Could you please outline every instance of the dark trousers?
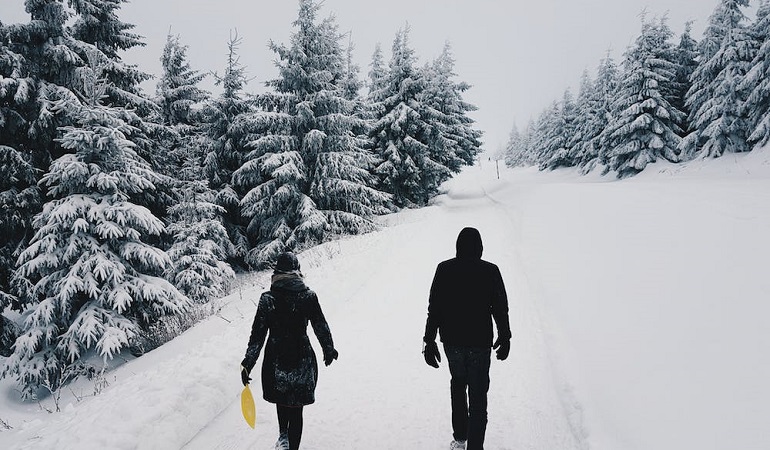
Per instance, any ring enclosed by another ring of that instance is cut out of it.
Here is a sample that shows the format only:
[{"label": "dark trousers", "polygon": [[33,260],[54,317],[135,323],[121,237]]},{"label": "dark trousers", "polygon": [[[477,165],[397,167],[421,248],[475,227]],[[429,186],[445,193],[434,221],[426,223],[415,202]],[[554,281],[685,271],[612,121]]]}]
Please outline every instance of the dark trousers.
[{"label": "dark trousers", "polygon": [[276,405],[279,427],[279,433],[287,436],[289,444],[289,450],[298,450],[300,445],[303,427],[303,406],[293,407],[280,405]]},{"label": "dark trousers", "polygon": [[483,445],[487,422],[487,396],[490,384],[489,372],[490,368],[491,352],[490,348],[470,348],[449,346],[445,345],[444,348],[451,375],[451,396],[453,436],[455,440],[467,441],[467,450],[483,450]]}]

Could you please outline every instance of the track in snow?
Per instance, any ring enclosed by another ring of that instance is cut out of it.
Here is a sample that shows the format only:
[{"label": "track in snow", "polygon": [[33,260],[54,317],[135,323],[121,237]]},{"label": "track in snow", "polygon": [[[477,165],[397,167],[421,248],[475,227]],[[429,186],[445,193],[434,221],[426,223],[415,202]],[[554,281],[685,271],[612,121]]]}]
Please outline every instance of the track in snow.
[{"label": "track in snow", "polygon": [[[579,414],[555,372],[544,338],[540,315],[529,294],[527,281],[517,257],[516,207],[498,202],[494,197],[495,183],[493,173],[471,168],[447,184],[448,191],[430,208],[402,213],[385,218],[390,224],[380,232],[323,245],[300,256],[308,283],[318,294],[340,353],[340,360],[320,371],[316,404],[306,407],[303,450],[351,449],[446,449],[451,438],[448,369],[444,360],[439,371],[425,365],[420,351],[429,287],[437,263],[453,256],[456,234],[466,225],[480,229],[485,246],[484,258],[500,266],[508,290],[513,337],[511,355],[505,363],[493,359],[486,449],[586,449]],[[257,428],[251,431],[241,418],[237,396],[186,444],[185,449],[272,449],[278,434],[274,406],[261,400],[257,366],[252,388],[257,399]],[[250,320],[240,321],[242,340],[237,346],[245,348]]]}]

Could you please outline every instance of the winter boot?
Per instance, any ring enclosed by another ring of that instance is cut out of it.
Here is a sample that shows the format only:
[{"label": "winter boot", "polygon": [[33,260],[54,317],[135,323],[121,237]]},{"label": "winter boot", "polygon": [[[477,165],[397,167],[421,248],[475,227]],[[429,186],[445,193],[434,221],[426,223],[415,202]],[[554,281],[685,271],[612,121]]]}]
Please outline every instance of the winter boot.
[{"label": "winter boot", "polygon": [[280,434],[278,440],[275,445],[275,450],[289,450],[289,443],[287,434]]},{"label": "winter boot", "polygon": [[450,450],[465,450],[466,448],[466,441],[463,441],[453,440],[450,445]]}]

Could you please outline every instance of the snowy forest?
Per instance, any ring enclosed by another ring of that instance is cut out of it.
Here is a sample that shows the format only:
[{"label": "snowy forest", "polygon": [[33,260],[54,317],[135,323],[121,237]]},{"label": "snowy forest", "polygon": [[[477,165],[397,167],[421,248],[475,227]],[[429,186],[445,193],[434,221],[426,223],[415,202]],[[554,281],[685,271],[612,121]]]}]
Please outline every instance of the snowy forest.
[{"label": "snowy forest", "polygon": [[[111,359],[125,350],[137,355],[163,343],[158,334],[174,317],[199,318],[211,300],[226,295],[237,272],[267,268],[281,251],[298,251],[337,237],[376,229],[375,216],[427,204],[442,183],[474,161],[481,148],[481,134],[468,114],[476,108],[462,99],[469,85],[456,79],[451,45],[447,44],[437,59],[422,64],[410,46],[408,25],[395,35],[389,60],[379,46],[374,50],[367,76],[352,62],[353,45],[332,16],[324,17],[318,0],[300,0],[289,43],[270,42],[279,74],[260,95],[245,91],[250,76],[238,59],[245,46],[235,30],[222,46],[223,66],[219,74],[197,72],[181,36],[169,35],[161,56],[163,72],[155,77],[121,59],[123,52],[144,44],[131,25],[120,20],[121,0],[24,0],[29,23],[0,23],[0,272],[0,353],[7,358],[1,375],[18,380],[23,398],[35,398],[40,390],[53,392],[78,376],[91,376]],[[205,77],[212,76],[222,93],[214,96],[198,85]],[[147,94],[140,84],[155,80],[156,92]]]},{"label": "snowy forest", "polygon": [[504,156],[507,166],[538,166],[541,170],[572,167],[585,174],[597,170],[622,178],[635,175],[656,161],[684,162],[699,158],[716,158],[730,152],[747,152],[770,141],[770,2],[761,0],[755,20],[750,21],[744,13],[750,0],[721,0],[712,14],[700,42],[692,36],[690,22],[677,41],[665,18],[650,18],[643,14],[641,33],[625,52],[623,62],[618,65],[609,54],[599,64],[594,78],[585,70],[576,97],[568,90],[521,131],[515,125],[511,132]]}]

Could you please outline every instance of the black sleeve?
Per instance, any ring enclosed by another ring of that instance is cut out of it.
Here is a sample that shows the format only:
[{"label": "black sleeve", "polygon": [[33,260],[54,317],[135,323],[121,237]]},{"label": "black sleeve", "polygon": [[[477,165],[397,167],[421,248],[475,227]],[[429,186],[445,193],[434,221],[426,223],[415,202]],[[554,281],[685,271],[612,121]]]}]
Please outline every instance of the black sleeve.
[{"label": "black sleeve", "polygon": [[431,342],[436,340],[438,330],[441,319],[441,307],[443,287],[443,278],[440,264],[436,270],[430,291],[429,298],[428,311],[423,342]]},{"label": "black sleeve", "polygon": [[510,339],[511,335],[509,320],[509,310],[506,291],[502,277],[498,267],[493,265],[492,278],[492,315],[497,327],[499,338]]},{"label": "black sleeve", "polygon": [[263,293],[259,301],[255,317],[253,323],[245,357],[241,365],[250,372],[254,366],[264,344],[268,330],[267,323],[267,315],[272,303],[270,293]]},{"label": "black sleeve", "polygon": [[308,304],[308,318],[313,328],[315,334],[321,346],[325,359],[334,349],[334,345],[329,326],[321,309],[317,296],[314,292],[310,291],[310,296]]}]

